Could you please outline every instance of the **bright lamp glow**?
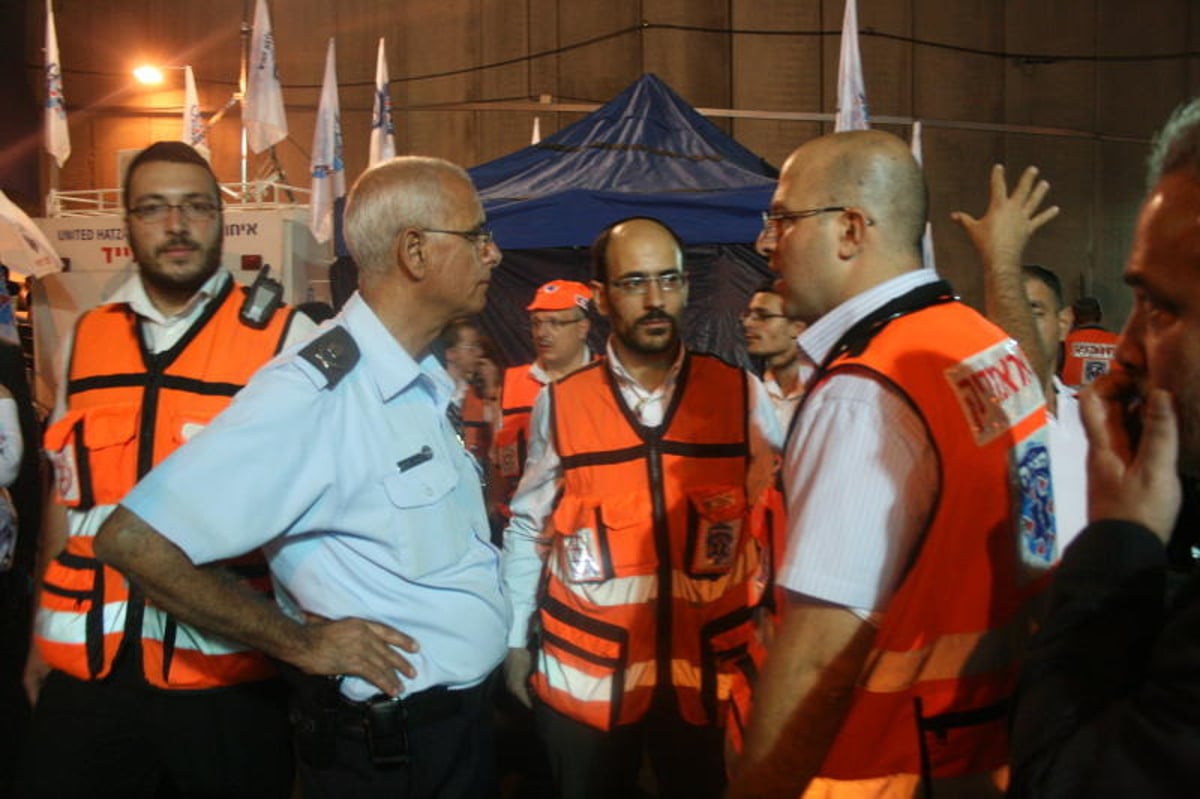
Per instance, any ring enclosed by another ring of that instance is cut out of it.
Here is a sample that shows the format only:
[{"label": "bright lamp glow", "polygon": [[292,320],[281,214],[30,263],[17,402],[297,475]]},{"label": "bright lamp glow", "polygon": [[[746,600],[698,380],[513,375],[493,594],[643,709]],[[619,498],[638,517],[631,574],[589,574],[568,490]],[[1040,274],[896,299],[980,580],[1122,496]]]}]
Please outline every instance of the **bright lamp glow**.
[{"label": "bright lamp glow", "polygon": [[133,70],[133,74],[140,83],[148,85],[157,85],[163,83],[164,79],[163,73],[161,69],[152,65],[146,64],[138,67]]}]

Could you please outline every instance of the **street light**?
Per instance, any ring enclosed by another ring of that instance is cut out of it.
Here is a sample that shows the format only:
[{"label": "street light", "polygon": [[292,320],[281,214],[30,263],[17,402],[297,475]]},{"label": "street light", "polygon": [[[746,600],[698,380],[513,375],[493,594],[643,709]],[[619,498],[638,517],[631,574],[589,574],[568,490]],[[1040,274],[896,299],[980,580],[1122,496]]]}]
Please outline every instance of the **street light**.
[{"label": "street light", "polygon": [[[241,43],[239,85],[223,106],[219,109],[205,122],[199,118],[198,101],[194,110],[189,113],[189,103],[186,95],[184,106],[184,140],[194,144],[196,136],[202,137],[221,120],[230,109],[243,102],[245,96],[248,64],[248,52],[252,30],[251,24],[243,20],[240,27]],[[144,85],[160,85],[164,80],[163,69],[184,70],[186,74],[185,83],[193,84],[191,65],[157,67],[150,64],[144,64],[132,70],[134,77]],[[243,199],[248,196],[248,141],[246,128],[243,122],[240,139],[240,175]],[[270,147],[271,160],[280,177],[286,182],[286,176],[273,147]],[[291,199],[291,191],[288,187],[287,192]],[[194,113],[194,118],[188,116]]]},{"label": "street light", "polygon": [[159,85],[163,83],[164,79],[162,68],[149,64],[144,64],[137,67],[133,70],[133,75],[138,81],[144,85]]}]

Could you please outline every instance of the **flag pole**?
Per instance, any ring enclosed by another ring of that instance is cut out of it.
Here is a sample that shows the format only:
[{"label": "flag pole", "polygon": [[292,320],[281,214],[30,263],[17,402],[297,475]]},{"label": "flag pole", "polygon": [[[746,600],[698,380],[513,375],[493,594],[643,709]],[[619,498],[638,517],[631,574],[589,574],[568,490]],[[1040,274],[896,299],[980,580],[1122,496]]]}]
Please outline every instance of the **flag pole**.
[{"label": "flag pole", "polygon": [[240,28],[241,45],[240,50],[240,67],[237,99],[241,105],[241,115],[242,121],[240,135],[240,176],[242,198],[245,202],[248,198],[247,184],[248,180],[248,138],[247,129],[245,124],[244,101],[246,89],[251,30],[250,22],[246,19],[248,12],[248,0],[243,5],[243,18]]}]

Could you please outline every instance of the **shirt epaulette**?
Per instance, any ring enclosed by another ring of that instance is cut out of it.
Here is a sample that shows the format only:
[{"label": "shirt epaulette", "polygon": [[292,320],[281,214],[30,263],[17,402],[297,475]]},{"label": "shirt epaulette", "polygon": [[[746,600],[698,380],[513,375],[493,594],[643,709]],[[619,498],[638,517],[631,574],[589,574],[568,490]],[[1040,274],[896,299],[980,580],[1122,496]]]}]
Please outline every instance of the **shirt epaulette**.
[{"label": "shirt epaulette", "polygon": [[299,352],[299,356],[312,365],[326,380],[325,388],[333,388],[353,369],[360,357],[360,352],[356,343],[348,331],[341,325],[333,327],[310,342]]}]

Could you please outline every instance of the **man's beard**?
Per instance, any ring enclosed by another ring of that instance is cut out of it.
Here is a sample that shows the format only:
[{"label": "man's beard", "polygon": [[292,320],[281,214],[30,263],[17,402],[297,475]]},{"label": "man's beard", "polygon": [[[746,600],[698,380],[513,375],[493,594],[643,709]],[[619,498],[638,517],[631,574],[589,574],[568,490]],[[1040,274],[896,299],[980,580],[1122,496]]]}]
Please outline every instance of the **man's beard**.
[{"label": "man's beard", "polygon": [[218,232],[216,239],[207,252],[199,270],[182,274],[170,273],[166,268],[160,268],[162,253],[174,246],[185,245],[204,251],[203,245],[187,235],[173,237],[159,246],[147,260],[139,247],[133,247],[135,258],[138,263],[140,276],[144,282],[165,293],[191,296],[216,272],[220,265],[223,246],[223,230]]},{"label": "man's beard", "polygon": [[[630,351],[646,355],[655,355],[674,350],[680,341],[677,321],[673,317],[661,310],[653,310],[638,319],[621,337],[622,342]],[[650,321],[662,321],[669,324],[669,334],[664,337],[651,337],[648,343],[638,339],[642,324]]]}]

